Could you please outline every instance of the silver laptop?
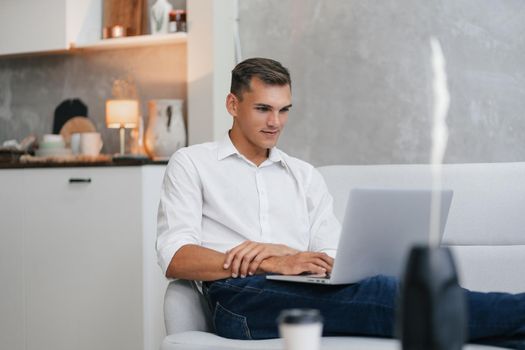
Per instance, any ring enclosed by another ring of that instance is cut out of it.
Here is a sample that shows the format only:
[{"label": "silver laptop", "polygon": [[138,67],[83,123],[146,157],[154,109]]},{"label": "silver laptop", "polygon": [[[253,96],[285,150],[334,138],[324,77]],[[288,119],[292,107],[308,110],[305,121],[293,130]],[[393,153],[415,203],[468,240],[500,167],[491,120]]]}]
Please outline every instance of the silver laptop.
[{"label": "silver laptop", "polygon": [[[430,238],[430,226],[432,190],[384,189],[352,189],[349,195],[335,262],[330,276],[318,277],[311,275],[267,275],[266,279],[324,284],[346,284],[358,282],[364,278],[381,274],[398,277],[401,275],[410,248],[416,244],[428,245]],[[438,190],[435,195],[441,196],[440,216],[439,241],[442,239],[453,194],[452,190]]]}]

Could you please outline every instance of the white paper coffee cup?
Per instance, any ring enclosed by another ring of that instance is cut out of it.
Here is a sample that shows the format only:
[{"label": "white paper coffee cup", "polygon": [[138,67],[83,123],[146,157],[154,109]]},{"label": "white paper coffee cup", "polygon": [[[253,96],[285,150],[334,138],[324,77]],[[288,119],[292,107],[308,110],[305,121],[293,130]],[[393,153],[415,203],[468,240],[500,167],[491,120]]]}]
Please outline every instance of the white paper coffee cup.
[{"label": "white paper coffee cup", "polygon": [[314,309],[290,309],[288,310],[283,310],[278,319],[280,336],[283,338],[285,350],[319,350],[323,325],[323,321],[319,311]]}]

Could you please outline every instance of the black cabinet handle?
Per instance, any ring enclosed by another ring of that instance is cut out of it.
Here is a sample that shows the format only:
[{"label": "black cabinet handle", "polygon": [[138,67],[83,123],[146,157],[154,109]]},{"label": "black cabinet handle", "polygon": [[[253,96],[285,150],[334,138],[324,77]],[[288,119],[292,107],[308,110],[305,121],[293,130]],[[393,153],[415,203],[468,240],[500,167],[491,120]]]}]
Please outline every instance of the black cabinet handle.
[{"label": "black cabinet handle", "polygon": [[69,183],[91,183],[91,178],[70,178],[69,181]]}]

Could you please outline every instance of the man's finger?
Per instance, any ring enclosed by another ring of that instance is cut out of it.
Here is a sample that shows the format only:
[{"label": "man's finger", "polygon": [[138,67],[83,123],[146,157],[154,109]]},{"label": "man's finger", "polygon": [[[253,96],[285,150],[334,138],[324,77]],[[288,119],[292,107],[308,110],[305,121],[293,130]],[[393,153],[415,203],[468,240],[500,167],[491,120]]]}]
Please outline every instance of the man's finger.
[{"label": "man's finger", "polygon": [[240,273],[239,269],[242,262],[246,254],[247,254],[258,244],[255,242],[251,242],[248,244],[235,254],[235,255],[232,262],[231,263],[231,269],[232,277],[236,278]]},{"label": "man's finger", "polygon": [[229,268],[230,265],[232,260],[236,253],[245,243],[246,242],[244,242],[239,245],[233,248],[226,252],[226,255],[223,268],[225,269]]},{"label": "man's finger", "polygon": [[258,245],[254,247],[248,252],[243,256],[242,261],[239,272],[240,272],[240,276],[243,278],[247,276],[249,267],[253,260],[257,258],[264,250],[265,249],[264,245]]},{"label": "man's finger", "polygon": [[248,269],[248,274],[250,275],[254,275],[257,271],[259,267],[263,260],[264,260],[272,255],[267,252],[264,250],[258,254],[251,262]]},{"label": "man's finger", "polygon": [[323,268],[319,266],[314,263],[308,263],[307,267],[307,271],[304,272],[310,272],[317,275],[324,276],[326,275],[326,269]]},{"label": "man's finger", "polygon": [[333,266],[334,260],[334,259],[327,254],[325,253],[320,253],[320,258],[326,262],[331,266]]},{"label": "man's finger", "polygon": [[244,241],[244,242],[235,247],[231,249],[226,252],[226,256],[223,267],[224,269],[228,269],[230,266],[233,259],[238,251],[244,248],[247,244],[252,243],[249,241]]},{"label": "man's finger", "polygon": [[307,258],[314,259],[320,259],[322,260],[330,266],[333,266],[334,259],[325,253],[315,252],[307,252],[306,254]]},{"label": "man's finger", "polygon": [[314,263],[318,266],[322,267],[323,268],[328,272],[331,272],[332,268],[332,266],[324,260],[320,258],[316,258],[314,261]]}]

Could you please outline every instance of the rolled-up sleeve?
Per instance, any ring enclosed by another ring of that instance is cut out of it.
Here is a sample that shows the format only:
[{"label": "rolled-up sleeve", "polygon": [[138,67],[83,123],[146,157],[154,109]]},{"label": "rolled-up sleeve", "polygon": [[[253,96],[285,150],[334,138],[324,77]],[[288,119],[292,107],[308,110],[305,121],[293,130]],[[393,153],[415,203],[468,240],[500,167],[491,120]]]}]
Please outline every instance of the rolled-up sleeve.
[{"label": "rolled-up sleeve", "polygon": [[195,166],[182,148],[172,156],[167,166],[161,190],[157,221],[157,239],[156,246],[158,262],[165,275],[175,253],[183,246],[189,244],[201,245],[202,199],[202,184]]},{"label": "rolled-up sleeve", "polygon": [[325,252],[332,257],[336,257],[337,247],[341,230],[341,226],[334,214],[333,209],[333,199],[327,188],[326,184],[321,174],[313,167],[310,177],[306,193],[310,224],[310,238],[309,251]]}]

